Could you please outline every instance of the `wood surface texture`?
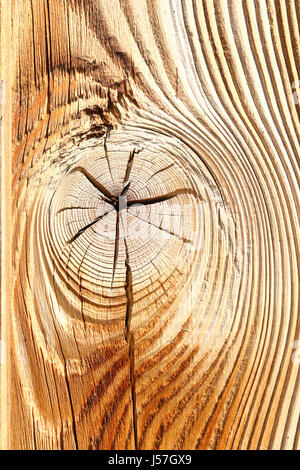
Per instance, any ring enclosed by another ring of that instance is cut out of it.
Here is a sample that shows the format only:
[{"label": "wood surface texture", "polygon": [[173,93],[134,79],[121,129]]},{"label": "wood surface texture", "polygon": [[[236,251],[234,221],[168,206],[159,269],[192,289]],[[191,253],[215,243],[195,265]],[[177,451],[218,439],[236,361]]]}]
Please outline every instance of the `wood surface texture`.
[{"label": "wood surface texture", "polygon": [[2,0],[1,5],[1,78],[5,93],[1,110],[1,326],[2,330],[1,391],[1,429],[2,449],[299,449],[299,333],[298,298],[299,230],[300,0]]}]

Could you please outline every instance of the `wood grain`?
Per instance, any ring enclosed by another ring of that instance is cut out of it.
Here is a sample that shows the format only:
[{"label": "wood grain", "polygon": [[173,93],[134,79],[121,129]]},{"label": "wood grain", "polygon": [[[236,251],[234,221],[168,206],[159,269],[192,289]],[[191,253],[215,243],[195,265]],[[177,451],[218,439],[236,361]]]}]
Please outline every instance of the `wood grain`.
[{"label": "wood grain", "polygon": [[300,0],[87,0],[11,0],[1,12],[1,75],[8,90],[1,159],[1,185],[10,187],[1,206],[6,215],[1,220],[2,235],[1,308],[2,336],[7,352],[6,364],[1,365],[2,449],[299,449],[299,366],[297,342],[300,338],[298,308],[299,220],[299,102],[297,98],[300,64]]}]

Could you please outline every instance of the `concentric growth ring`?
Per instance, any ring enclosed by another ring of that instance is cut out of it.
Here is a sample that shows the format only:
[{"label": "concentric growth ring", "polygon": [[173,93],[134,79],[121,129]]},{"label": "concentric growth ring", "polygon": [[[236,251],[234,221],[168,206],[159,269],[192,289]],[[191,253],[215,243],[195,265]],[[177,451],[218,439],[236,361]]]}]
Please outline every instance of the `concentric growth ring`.
[{"label": "concentric growth ring", "polygon": [[79,157],[70,170],[60,181],[52,196],[49,211],[49,231],[52,235],[50,242],[56,265],[68,286],[80,285],[84,301],[96,303],[102,306],[102,319],[109,317],[117,306],[125,306],[124,296],[130,288],[133,296],[143,304],[145,296],[159,298],[162,303],[169,302],[174,292],[178,292],[178,274],[190,270],[187,261],[196,250],[202,201],[196,174],[192,178],[182,154],[175,156],[163,148],[163,143],[124,141],[119,134],[112,133],[108,141],[100,142],[95,140],[95,145],[86,151],[78,149]]},{"label": "concentric growth ring", "polygon": [[[59,177],[41,204],[39,218],[47,222],[40,225],[39,250],[44,253],[44,261],[52,267],[44,272],[55,270],[56,286],[69,306],[63,310],[70,317],[81,320],[83,309],[85,323],[100,323],[110,325],[108,335],[121,334],[125,324],[125,338],[129,328],[144,335],[149,329],[173,319],[177,325],[174,332],[188,320],[195,304],[206,291],[205,286],[208,273],[227,269],[227,264],[220,265],[218,251],[226,252],[227,240],[230,235],[214,240],[222,199],[211,175],[201,163],[201,159],[179,140],[153,132],[135,129],[118,129],[101,139],[94,137],[79,145],[70,157],[64,174]],[[232,230],[232,224],[227,224],[223,219],[224,231]],[[192,320],[195,327],[204,319],[197,318]],[[185,295],[188,290],[188,304]]]}]

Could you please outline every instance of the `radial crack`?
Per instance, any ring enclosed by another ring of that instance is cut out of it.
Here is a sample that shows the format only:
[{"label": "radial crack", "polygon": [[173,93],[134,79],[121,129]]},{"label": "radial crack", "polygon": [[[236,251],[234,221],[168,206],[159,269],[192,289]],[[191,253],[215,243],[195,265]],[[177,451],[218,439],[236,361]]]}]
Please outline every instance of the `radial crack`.
[{"label": "radial crack", "polygon": [[133,163],[134,157],[136,153],[136,152],[135,148],[130,154],[128,160],[125,175],[123,181],[123,183],[126,183],[129,179]]},{"label": "radial crack", "polygon": [[95,209],[93,210],[97,209],[97,207],[81,206],[73,206],[71,207],[66,207],[61,209],[56,212],[56,215],[60,214],[60,213],[65,211],[68,210],[77,209],[75,210],[80,209]]},{"label": "radial crack", "polygon": [[138,449],[137,428],[137,403],[136,394],[135,371],[135,344],[134,335],[130,333],[129,342],[129,349],[130,371],[130,378],[131,390],[132,412],[132,416],[133,428],[135,448],[136,450]]},{"label": "radial crack", "polygon": [[147,181],[147,183],[154,177],[158,174],[167,170],[174,166],[174,163],[171,163],[171,164],[167,166],[164,168],[157,170]]},{"label": "radial crack", "polygon": [[77,271],[77,275],[79,276],[80,272],[82,266],[86,255],[89,249],[92,244],[92,242],[90,242],[87,247],[82,258]]},{"label": "radial crack", "polygon": [[125,328],[125,338],[126,342],[128,342],[130,331],[131,318],[133,306],[133,290],[132,273],[128,258],[128,254],[127,245],[125,241],[126,253],[125,265],[126,267],[126,282],[125,286],[126,296],[127,301],[126,304]]},{"label": "radial crack", "polygon": [[113,266],[112,279],[111,284],[111,288],[113,285],[116,267],[118,259],[119,249],[119,213],[117,210],[116,215],[116,225],[115,242],[114,253]]},{"label": "radial crack", "polygon": [[92,226],[100,220],[105,216],[109,214],[109,213],[113,211],[113,209],[111,210],[106,212],[100,216],[96,218],[96,219],[85,226],[78,231],[71,239],[67,241],[67,244],[73,243],[85,230]]},{"label": "radial crack", "polygon": [[132,206],[133,205],[145,205],[154,204],[167,201],[179,195],[184,194],[191,194],[195,196],[195,192],[193,189],[189,188],[182,188],[184,189],[179,189],[164,195],[151,198],[147,198],[136,200],[128,201],[128,207]]},{"label": "radial crack", "polygon": [[182,237],[174,232],[168,230],[163,228],[163,227],[157,225],[152,222],[147,221],[147,220],[140,217],[135,214],[129,213],[134,217],[135,217],[140,220],[147,223],[160,230],[165,232],[166,233],[175,237],[186,243],[190,243],[193,244],[192,240]]},{"label": "radial crack", "polygon": [[115,198],[102,184],[98,182],[96,178],[95,178],[84,168],[80,166],[78,166],[71,170],[70,174],[73,172],[78,171],[82,173],[95,188],[103,194],[106,198],[103,198],[107,203],[112,204],[112,202]]},{"label": "radial crack", "polygon": [[108,136],[109,138],[109,131],[108,129],[104,136],[104,141],[103,141],[105,156],[107,163],[109,171],[111,178],[113,184],[115,184],[113,177],[111,168],[108,156],[107,141]]}]

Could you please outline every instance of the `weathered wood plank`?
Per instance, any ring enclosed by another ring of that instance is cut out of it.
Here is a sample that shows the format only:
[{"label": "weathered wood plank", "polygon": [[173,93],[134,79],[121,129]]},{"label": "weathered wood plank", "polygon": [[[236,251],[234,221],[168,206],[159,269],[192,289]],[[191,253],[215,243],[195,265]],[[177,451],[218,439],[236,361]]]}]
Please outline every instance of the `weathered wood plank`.
[{"label": "weathered wood plank", "polygon": [[299,53],[299,0],[183,0],[92,0],[15,0],[1,8],[1,76],[8,91],[1,152],[2,234],[1,303],[2,339],[7,345],[7,363],[1,366],[1,383],[7,400],[2,396],[2,448],[28,449],[299,449],[298,267],[299,259]]}]

